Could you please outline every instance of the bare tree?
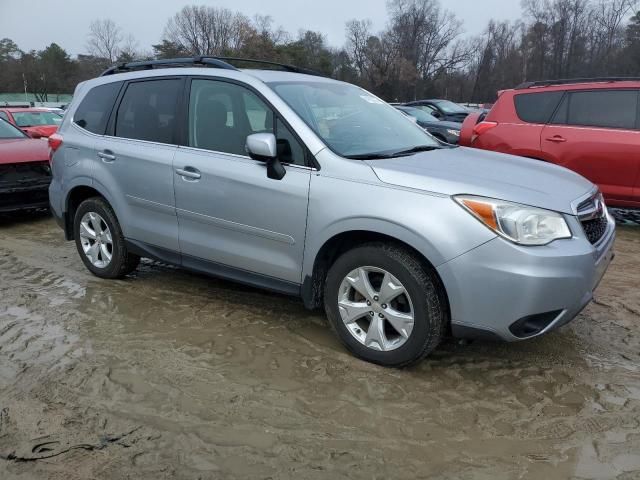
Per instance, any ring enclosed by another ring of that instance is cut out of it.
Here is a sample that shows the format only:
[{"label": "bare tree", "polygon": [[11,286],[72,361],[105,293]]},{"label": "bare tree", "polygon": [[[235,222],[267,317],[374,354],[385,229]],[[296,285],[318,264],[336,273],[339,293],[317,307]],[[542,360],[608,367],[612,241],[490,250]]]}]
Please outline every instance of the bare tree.
[{"label": "bare tree", "polygon": [[624,30],[622,27],[622,23],[632,10],[636,8],[638,4],[638,0],[599,0],[594,7],[594,19],[600,31],[601,42],[600,49],[600,53],[606,64],[610,58],[616,43],[621,42],[624,35]]},{"label": "bare tree", "polygon": [[241,48],[244,41],[256,31],[247,17],[239,13],[235,13],[228,9],[205,6],[193,6],[186,6],[169,20],[165,28],[165,37],[169,41],[194,55],[220,55]]},{"label": "bare tree", "polygon": [[111,63],[115,62],[120,55],[121,51],[121,44],[123,37],[121,29],[111,19],[104,19],[102,20],[95,20],[90,24],[87,42],[87,49],[93,56],[106,59]]},{"label": "bare tree", "polygon": [[131,61],[140,57],[145,55],[139,52],[139,46],[138,42],[132,34],[127,34],[122,40],[118,57],[119,60]]},{"label": "bare tree", "polygon": [[351,57],[360,76],[369,76],[369,55],[368,48],[369,40],[372,36],[371,31],[371,20],[353,20],[349,21],[346,25],[346,35],[347,39],[346,50]]}]

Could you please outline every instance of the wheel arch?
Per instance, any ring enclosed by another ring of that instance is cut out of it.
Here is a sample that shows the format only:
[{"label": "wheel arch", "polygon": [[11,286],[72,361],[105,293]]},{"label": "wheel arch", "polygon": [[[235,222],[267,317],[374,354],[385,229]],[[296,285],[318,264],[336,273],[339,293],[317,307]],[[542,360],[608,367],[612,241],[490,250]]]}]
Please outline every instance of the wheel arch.
[{"label": "wheel arch", "polygon": [[442,293],[447,315],[450,311],[446,288],[436,269],[434,264],[423,251],[418,248],[408,239],[402,239],[390,234],[372,230],[354,229],[336,233],[324,241],[313,257],[312,267],[308,269],[304,275],[302,290],[302,296],[305,306],[310,309],[316,309],[322,306],[323,299],[325,278],[330,267],[337,258],[345,252],[364,244],[375,242],[381,242],[392,243],[409,251],[419,259],[425,269],[432,273],[438,284]]},{"label": "wheel arch", "polygon": [[82,185],[77,185],[70,189],[66,197],[64,205],[64,212],[63,216],[64,224],[65,238],[68,240],[74,240],[75,236],[74,237],[73,225],[76,211],[80,204],[86,199],[94,197],[99,197],[103,198],[108,202],[107,196],[105,195],[93,185],[89,185],[81,184]]}]

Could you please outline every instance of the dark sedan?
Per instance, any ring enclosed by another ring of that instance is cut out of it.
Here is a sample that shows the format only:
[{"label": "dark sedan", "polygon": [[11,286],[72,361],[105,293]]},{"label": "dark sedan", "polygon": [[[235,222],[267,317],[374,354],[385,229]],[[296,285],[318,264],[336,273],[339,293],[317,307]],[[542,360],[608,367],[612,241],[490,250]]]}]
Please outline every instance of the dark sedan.
[{"label": "dark sedan", "polygon": [[405,105],[420,109],[442,121],[449,121],[462,123],[471,112],[471,110],[449,100],[430,99],[428,100],[420,100],[406,103]]},{"label": "dark sedan", "polygon": [[440,121],[429,113],[414,107],[402,106],[394,106],[406,115],[411,117],[415,120],[417,124],[426,130],[432,135],[442,141],[451,144],[457,145],[459,141],[462,124],[454,122]]}]

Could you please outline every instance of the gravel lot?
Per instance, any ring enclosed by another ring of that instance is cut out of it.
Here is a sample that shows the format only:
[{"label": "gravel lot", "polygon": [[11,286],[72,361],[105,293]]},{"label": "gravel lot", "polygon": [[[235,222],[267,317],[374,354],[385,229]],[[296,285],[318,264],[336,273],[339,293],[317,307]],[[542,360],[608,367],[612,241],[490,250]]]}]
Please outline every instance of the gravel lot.
[{"label": "gravel lot", "polygon": [[147,261],[134,276],[118,282],[103,281],[90,275],[50,217],[36,216],[24,220],[0,219],[0,479],[230,479],[234,478],[285,479],[395,478],[492,479],[640,478],[640,226],[620,227],[615,261],[597,292],[597,299],[574,322],[551,335],[521,344],[446,344],[416,368],[400,371],[384,369],[358,361],[346,353],[329,331],[322,314],[305,311],[300,301],[203,277]]}]

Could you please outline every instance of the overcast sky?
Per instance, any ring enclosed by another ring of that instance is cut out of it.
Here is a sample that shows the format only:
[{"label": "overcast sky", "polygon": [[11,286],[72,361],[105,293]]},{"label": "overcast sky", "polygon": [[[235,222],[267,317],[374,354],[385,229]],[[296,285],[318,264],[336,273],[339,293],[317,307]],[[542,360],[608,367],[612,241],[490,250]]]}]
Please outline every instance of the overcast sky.
[{"label": "overcast sky", "polygon": [[[274,19],[274,26],[281,26],[294,35],[300,29],[309,29],[323,32],[331,46],[341,46],[344,42],[345,21],[355,18],[372,20],[376,32],[386,25],[386,0],[160,0],[0,0],[0,38],[8,37],[15,41],[22,50],[41,49],[53,42],[57,43],[73,55],[84,52],[89,22],[97,18],[109,18],[115,21],[126,34],[131,33],[137,39],[139,48],[144,51],[151,51],[151,45],[160,41],[166,20],[186,4],[204,4],[238,10],[251,17],[256,14],[269,15]],[[441,0],[441,4],[456,14],[464,23],[466,34],[476,34],[481,32],[492,17],[499,20],[519,18],[521,12],[519,0]]]}]

